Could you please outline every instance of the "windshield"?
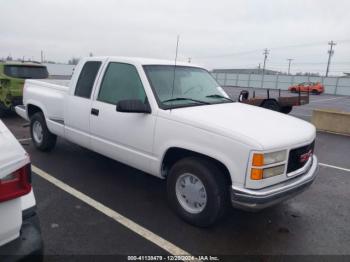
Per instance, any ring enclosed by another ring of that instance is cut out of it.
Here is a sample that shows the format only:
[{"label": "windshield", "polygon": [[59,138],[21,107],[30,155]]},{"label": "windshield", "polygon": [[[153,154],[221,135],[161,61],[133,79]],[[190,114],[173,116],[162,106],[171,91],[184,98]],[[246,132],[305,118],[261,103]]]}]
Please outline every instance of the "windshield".
[{"label": "windshield", "polygon": [[5,65],[4,71],[5,75],[9,76],[10,77],[28,79],[32,78],[35,79],[43,79],[48,77],[48,72],[45,66],[35,66],[15,65]]},{"label": "windshield", "polygon": [[157,97],[160,107],[164,109],[179,107],[200,105],[207,104],[212,104],[232,102],[228,97],[228,96],[219,85],[207,71],[203,69],[194,67],[180,66],[162,65],[146,65],[144,68],[151,85]]}]

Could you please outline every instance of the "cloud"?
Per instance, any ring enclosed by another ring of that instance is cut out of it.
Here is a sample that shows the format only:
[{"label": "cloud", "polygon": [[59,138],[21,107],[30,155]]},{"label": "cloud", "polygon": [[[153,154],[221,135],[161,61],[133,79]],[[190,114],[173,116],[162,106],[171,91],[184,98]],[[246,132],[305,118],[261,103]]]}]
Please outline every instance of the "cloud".
[{"label": "cloud", "polygon": [[[287,58],[295,58],[295,65],[291,67],[294,72],[298,70],[322,71],[327,59],[327,42],[332,39],[339,42],[336,49],[332,67],[333,72],[350,70],[350,43],[348,38],[350,25],[348,13],[350,9],[350,1],[344,0],[296,0],[292,1],[282,0],[240,0],[236,1],[180,0],[175,1],[155,0],[121,0],[117,1],[107,0],[55,0],[13,0],[9,1],[1,0],[2,11],[0,27],[0,57],[11,53],[14,57],[24,57],[39,59],[41,50],[43,49],[48,59],[63,62],[74,56],[83,57],[92,52],[96,55],[110,55],[139,56],[172,59],[174,56],[177,34],[181,34],[179,58],[186,59],[191,56],[193,61],[211,68],[216,67],[255,67],[263,61],[262,48],[271,48],[268,64],[271,68],[285,71],[287,67]],[[301,44],[305,46],[293,47],[289,46]],[[314,42],[314,46],[306,45]]]}]

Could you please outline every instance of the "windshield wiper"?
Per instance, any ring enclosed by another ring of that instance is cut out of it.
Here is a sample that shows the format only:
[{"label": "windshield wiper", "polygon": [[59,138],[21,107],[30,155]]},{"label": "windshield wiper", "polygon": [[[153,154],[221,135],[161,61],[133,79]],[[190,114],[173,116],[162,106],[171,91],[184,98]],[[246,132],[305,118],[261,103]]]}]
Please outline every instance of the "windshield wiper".
[{"label": "windshield wiper", "polygon": [[209,95],[205,97],[212,98],[222,98],[229,101],[234,102],[233,100],[224,96],[217,94],[212,94],[214,95]]},{"label": "windshield wiper", "polygon": [[197,103],[209,105],[211,103],[203,101],[194,99],[181,97],[177,97],[177,98],[168,99],[160,102],[164,103],[174,101],[178,101],[187,100],[192,101]]}]

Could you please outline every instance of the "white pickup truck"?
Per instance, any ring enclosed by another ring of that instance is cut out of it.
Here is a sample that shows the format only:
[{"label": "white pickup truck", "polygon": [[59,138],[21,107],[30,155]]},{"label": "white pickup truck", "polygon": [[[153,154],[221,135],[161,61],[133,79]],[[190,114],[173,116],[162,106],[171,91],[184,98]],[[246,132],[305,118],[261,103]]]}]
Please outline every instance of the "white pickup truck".
[{"label": "white pickup truck", "polygon": [[309,186],[314,180],[318,170],[318,162],[313,150],[316,133],[313,125],[299,119],[268,110],[232,101],[206,70],[188,63],[138,58],[110,57],[92,57],[81,60],[75,69],[71,81],[61,84],[44,81],[26,80],[23,97],[24,105],[16,107],[16,112],[25,119],[30,120],[31,132],[34,144],[40,150],[46,151],[54,148],[57,135],[72,142],[148,173],[167,180],[167,192],[170,205],[183,219],[197,226],[207,226],[213,224],[222,215],[229,200],[235,207],[251,210],[258,210],[272,205],[299,193]]}]

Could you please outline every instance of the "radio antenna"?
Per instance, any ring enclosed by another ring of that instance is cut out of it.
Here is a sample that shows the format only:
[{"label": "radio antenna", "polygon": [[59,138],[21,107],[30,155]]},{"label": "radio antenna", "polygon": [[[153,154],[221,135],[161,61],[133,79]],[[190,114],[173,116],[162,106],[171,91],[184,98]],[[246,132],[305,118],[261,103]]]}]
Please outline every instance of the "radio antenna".
[{"label": "radio antenna", "polygon": [[177,38],[176,51],[175,56],[175,60],[173,74],[172,88],[171,99],[173,98],[174,89],[175,85],[176,67],[177,63],[178,49],[180,37],[178,34]]}]

